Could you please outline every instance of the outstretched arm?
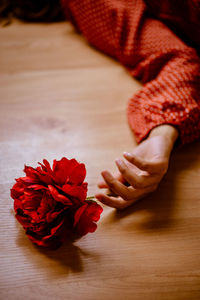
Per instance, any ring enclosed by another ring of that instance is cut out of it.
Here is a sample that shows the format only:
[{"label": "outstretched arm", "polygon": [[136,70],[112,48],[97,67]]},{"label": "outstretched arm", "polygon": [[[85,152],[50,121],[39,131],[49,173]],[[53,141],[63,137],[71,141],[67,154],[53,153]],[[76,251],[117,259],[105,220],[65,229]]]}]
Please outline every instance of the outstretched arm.
[{"label": "outstretched arm", "polygon": [[200,77],[200,60],[195,50],[189,47],[183,42],[164,24],[160,21],[153,18],[149,12],[144,0],[62,0],[64,8],[76,27],[93,46],[105,53],[117,59],[130,71],[131,75],[141,80],[144,84],[143,88],[136,94],[132,98],[129,102],[128,109],[128,121],[139,143],[146,138],[151,130],[155,127],[162,124],[170,124],[177,127],[179,131],[180,141],[182,144],[194,141],[200,137],[200,99],[199,95]]},{"label": "outstretched arm", "polygon": [[194,141],[200,137],[200,100],[199,96],[200,76],[200,60],[195,50],[185,44],[162,22],[151,17],[148,8],[143,0],[61,0],[70,18],[77,28],[93,46],[118,60],[130,71],[131,75],[141,80],[144,84],[143,88],[130,99],[128,106],[128,120],[139,144],[130,155],[124,155],[126,162],[120,161],[116,162],[119,170],[119,177],[114,177],[107,171],[101,172],[105,182],[99,184],[99,188],[108,187],[119,197],[111,197],[98,193],[97,198],[104,203],[117,208],[123,208],[131,204],[155,189],[167,170],[171,151],[178,135],[181,144]]}]

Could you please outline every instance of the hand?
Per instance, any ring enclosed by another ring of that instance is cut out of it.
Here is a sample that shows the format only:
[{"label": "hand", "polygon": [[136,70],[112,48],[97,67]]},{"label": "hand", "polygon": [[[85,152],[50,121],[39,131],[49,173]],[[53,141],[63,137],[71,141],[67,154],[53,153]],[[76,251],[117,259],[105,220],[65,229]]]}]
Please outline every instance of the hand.
[{"label": "hand", "polygon": [[119,171],[118,175],[113,176],[109,171],[103,171],[102,175],[105,181],[98,184],[99,188],[108,188],[114,195],[113,197],[105,194],[97,194],[96,197],[99,201],[107,205],[118,209],[122,209],[132,204],[157,189],[159,183],[167,171],[169,162],[170,154],[174,143],[178,135],[176,129],[169,125],[163,125],[151,132],[150,136],[135,148],[132,153],[124,153],[125,162],[119,159],[115,161]]}]

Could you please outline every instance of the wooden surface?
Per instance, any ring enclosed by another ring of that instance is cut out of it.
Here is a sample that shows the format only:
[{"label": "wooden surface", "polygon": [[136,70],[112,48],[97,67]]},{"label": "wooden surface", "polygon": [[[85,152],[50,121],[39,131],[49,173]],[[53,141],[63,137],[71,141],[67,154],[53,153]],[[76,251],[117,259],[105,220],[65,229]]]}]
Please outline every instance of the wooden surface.
[{"label": "wooden surface", "polygon": [[44,158],[51,161],[65,156],[69,158],[73,157],[86,164],[90,196],[98,191],[96,184],[100,178],[100,172],[105,169],[116,171],[114,160],[122,155],[123,150],[130,151],[135,145],[134,139],[129,129],[126,118],[126,108],[128,99],[141,86],[132,79],[120,65],[93,49],[66,23],[44,25],[24,24],[15,21],[11,26],[0,28],[0,152],[1,177],[0,224],[0,264],[1,268],[0,281],[0,299],[70,299],[74,300],[155,299],[176,299],[185,300],[200,299],[200,146],[199,142],[175,150],[172,156],[169,172],[156,192],[123,212],[117,212],[113,209],[105,207],[98,229],[94,234],[89,234],[70,246],[62,246],[58,251],[40,250],[30,242],[15,219],[13,211],[13,202],[9,195],[15,178],[23,175],[22,169],[25,163],[34,166]]}]

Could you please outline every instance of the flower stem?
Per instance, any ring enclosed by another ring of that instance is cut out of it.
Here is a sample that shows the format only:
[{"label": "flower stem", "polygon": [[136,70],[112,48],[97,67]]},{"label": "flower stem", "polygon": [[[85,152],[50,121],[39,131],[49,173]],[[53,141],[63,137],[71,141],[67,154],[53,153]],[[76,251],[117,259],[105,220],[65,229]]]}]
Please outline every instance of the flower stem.
[{"label": "flower stem", "polygon": [[85,199],[87,200],[94,200],[96,198],[94,196],[90,196]]}]

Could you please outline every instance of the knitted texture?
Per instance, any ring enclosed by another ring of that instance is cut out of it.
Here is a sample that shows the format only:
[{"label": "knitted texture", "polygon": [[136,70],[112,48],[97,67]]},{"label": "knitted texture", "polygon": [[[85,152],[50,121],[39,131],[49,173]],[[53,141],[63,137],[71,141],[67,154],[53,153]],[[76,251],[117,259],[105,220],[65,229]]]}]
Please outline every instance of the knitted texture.
[{"label": "knitted texture", "polygon": [[195,49],[183,42],[164,22],[169,21],[180,30],[185,35],[186,39],[199,46],[200,42],[200,38],[194,34],[194,28],[199,33],[200,23],[200,3],[198,0],[184,1],[185,5],[181,6],[181,10],[173,11],[173,6],[174,0],[165,0],[161,1],[155,0],[147,1],[135,0],[62,0],[63,7],[65,12],[80,33],[84,35],[88,42],[101,51],[113,57],[123,64],[129,71],[131,75],[143,82],[144,86],[140,91],[133,95],[128,104],[128,120],[138,142],[142,141],[154,127],[163,124],[170,124],[175,126],[179,131],[180,140],[182,144],[192,142],[200,137],[200,59]]}]

